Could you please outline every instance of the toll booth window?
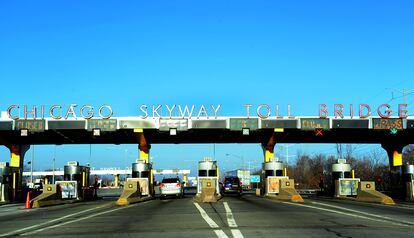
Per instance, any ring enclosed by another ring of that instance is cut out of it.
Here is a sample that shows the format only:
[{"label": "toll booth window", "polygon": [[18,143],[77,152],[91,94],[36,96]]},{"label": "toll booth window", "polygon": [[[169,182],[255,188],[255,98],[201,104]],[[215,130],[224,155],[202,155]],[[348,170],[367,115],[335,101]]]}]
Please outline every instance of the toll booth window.
[{"label": "toll booth window", "polygon": [[207,170],[199,170],[198,176],[205,176],[206,178],[207,174]]},{"label": "toll booth window", "polygon": [[275,176],[274,171],[272,170],[266,170],[265,173],[265,177],[274,176]]},{"label": "toll booth window", "polygon": [[345,172],[344,175],[345,178],[351,178],[351,172]]},{"label": "toll booth window", "polygon": [[217,176],[217,170],[208,170],[208,176],[211,177]]},{"label": "toll booth window", "polygon": [[332,178],[333,180],[337,180],[337,179],[341,178],[341,174],[343,173],[340,172],[332,172]]},{"label": "toll booth window", "polygon": [[283,176],[283,171],[281,170],[277,170],[276,172],[276,176]]}]

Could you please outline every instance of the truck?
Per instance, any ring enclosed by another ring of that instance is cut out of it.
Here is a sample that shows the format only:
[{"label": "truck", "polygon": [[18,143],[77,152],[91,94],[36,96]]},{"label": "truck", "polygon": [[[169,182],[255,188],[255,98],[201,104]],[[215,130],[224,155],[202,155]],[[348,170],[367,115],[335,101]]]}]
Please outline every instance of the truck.
[{"label": "truck", "polygon": [[248,170],[243,170],[237,169],[239,170],[234,170],[225,172],[224,175],[225,176],[235,176],[239,177],[240,181],[241,181],[243,190],[248,190],[251,188],[250,183],[250,171]]}]

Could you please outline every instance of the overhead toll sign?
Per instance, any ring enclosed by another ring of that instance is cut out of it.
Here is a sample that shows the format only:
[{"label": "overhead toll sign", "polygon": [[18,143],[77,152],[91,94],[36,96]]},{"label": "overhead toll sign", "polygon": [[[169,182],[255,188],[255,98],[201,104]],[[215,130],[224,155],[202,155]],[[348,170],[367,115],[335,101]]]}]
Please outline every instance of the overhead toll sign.
[{"label": "overhead toll sign", "polygon": [[41,132],[45,130],[45,121],[43,120],[16,120],[15,123],[15,130],[26,129],[27,129],[30,131],[34,131]]},{"label": "overhead toll sign", "polygon": [[179,131],[183,131],[188,130],[188,120],[186,119],[161,119],[159,120],[160,124],[159,130],[162,131],[168,131],[173,128],[179,130]]},{"label": "overhead toll sign", "polygon": [[192,128],[197,129],[226,129],[227,122],[225,121],[227,120],[194,120],[193,118],[192,123]]},{"label": "overhead toll sign", "polygon": [[0,122],[0,130],[12,130],[13,122],[11,121],[7,122]]},{"label": "overhead toll sign", "polygon": [[393,129],[402,130],[403,128],[403,124],[402,119],[396,118],[386,118],[388,119],[382,118],[373,118],[373,129],[384,130],[388,130]]},{"label": "overhead toll sign", "polygon": [[243,118],[231,118],[230,121],[230,129],[233,130],[241,130],[245,128],[247,128],[251,130],[257,130],[258,128],[258,118],[249,118],[251,119]]},{"label": "overhead toll sign", "polygon": [[351,128],[360,129],[368,129],[369,125],[369,120],[365,119],[333,119],[332,122],[332,128],[344,128],[353,129]]},{"label": "overhead toll sign", "polygon": [[55,130],[76,129],[85,129],[86,121],[48,121],[48,129]]},{"label": "overhead toll sign", "polygon": [[155,120],[120,120],[119,125],[120,123],[120,128],[127,129],[139,128],[146,129],[156,129],[157,127]]},{"label": "overhead toll sign", "polygon": [[297,128],[297,120],[293,119],[278,119],[274,120],[261,120],[261,128]]},{"label": "overhead toll sign", "polygon": [[251,175],[250,178],[250,182],[253,183],[259,183],[260,181],[260,176],[258,175]]},{"label": "overhead toll sign", "polygon": [[87,128],[88,130],[99,129],[102,131],[116,131],[117,127],[117,120],[115,119],[91,119],[87,121]]},{"label": "overhead toll sign", "polygon": [[319,118],[302,118],[300,119],[301,123],[301,129],[304,130],[311,130],[320,129],[329,130],[329,119]]}]

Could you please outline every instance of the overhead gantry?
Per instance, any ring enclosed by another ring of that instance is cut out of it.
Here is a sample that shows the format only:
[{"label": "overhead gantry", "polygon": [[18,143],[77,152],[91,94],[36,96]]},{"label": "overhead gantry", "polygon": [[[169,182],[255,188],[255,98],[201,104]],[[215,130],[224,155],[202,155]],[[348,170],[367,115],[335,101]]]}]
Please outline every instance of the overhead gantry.
[{"label": "overhead gantry", "polygon": [[40,119],[14,120],[6,118],[0,119],[0,143],[10,148],[10,166],[16,169],[15,176],[15,189],[18,190],[21,182],[21,172],[23,168],[23,158],[30,145],[47,144],[138,144],[140,159],[149,164],[151,144],[206,143],[256,143],[262,145],[264,153],[264,163],[274,157],[274,147],[276,143],[350,143],[381,144],[389,156],[391,172],[399,176],[402,163],[402,151],[405,146],[414,142],[414,117],[402,118],[339,118],[331,117],[327,118],[311,117],[279,117],[264,119],[257,117],[178,118],[150,118],[144,119],[137,117],[112,117],[108,119],[56,119],[48,118]]}]

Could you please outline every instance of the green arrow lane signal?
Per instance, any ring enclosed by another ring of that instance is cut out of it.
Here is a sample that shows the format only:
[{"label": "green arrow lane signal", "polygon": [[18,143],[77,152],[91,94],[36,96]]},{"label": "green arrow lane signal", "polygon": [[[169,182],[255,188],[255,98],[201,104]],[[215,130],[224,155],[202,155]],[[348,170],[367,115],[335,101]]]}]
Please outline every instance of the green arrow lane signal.
[{"label": "green arrow lane signal", "polygon": [[390,134],[395,135],[399,132],[398,131],[397,128],[391,128],[390,130]]}]

